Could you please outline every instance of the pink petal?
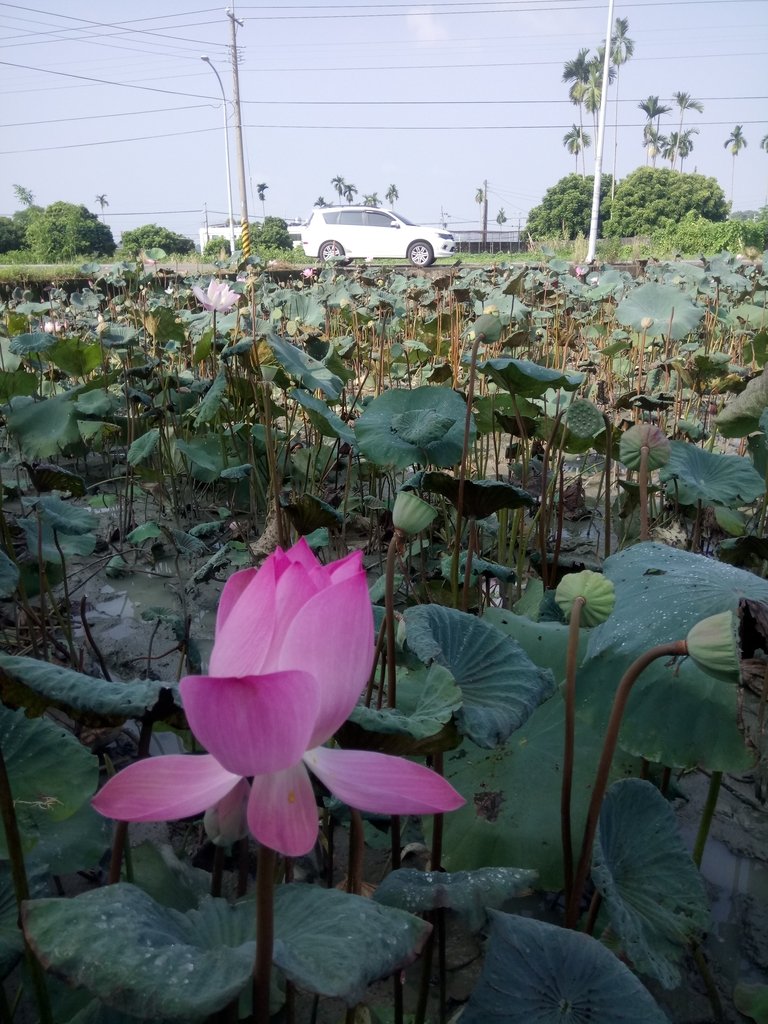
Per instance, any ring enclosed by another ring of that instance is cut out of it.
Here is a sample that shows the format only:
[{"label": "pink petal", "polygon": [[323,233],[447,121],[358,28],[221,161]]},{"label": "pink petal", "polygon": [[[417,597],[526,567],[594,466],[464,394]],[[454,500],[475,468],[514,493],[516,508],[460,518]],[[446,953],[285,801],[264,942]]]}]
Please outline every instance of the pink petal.
[{"label": "pink petal", "polygon": [[201,288],[197,286],[193,286],[192,290],[195,296],[204,308],[210,308],[209,303],[208,296]]},{"label": "pink petal", "polygon": [[311,851],[317,838],[318,828],[318,813],[312,786],[304,764],[300,763],[284,771],[258,776],[253,779],[251,796],[248,807],[248,821],[251,832],[260,843],[287,856],[301,856]]},{"label": "pink petal", "polygon": [[346,720],[366,683],[373,659],[373,616],[365,575],[361,570],[355,575],[326,587],[307,602],[287,628],[279,653],[279,667],[303,669],[314,674],[318,681],[321,704],[316,724],[308,746],[315,746],[327,740]]},{"label": "pink petal", "polygon": [[211,755],[168,755],[144,759],[131,765],[109,780],[93,799],[92,804],[97,811],[105,816],[124,821],[158,821],[173,820],[201,813],[226,796],[240,781],[240,777],[225,770]]},{"label": "pink petal", "polygon": [[302,537],[299,541],[284,553],[288,561],[300,564],[309,572],[320,566],[320,562],[314,554],[304,538]]},{"label": "pink petal", "polygon": [[362,565],[362,551],[354,551],[344,558],[333,563],[329,567],[332,581],[337,583],[356,574],[364,571]]},{"label": "pink petal", "polygon": [[327,787],[337,797],[352,807],[370,812],[386,814],[431,814],[454,810],[463,805],[466,801],[445,779],[431,770],[402,758],[371,752],[318,747],[307,752],[304,758],[305,764]]},{"label": "pink petal", "polygon": [[194,676],[182,678],[180,687],[185,713],[194,735],[225,769],[239,776],[251,776],[284,769],[298,762],[306,749],[314,726],[319,706],[318,683],[314,676],[302,671],[291,670],[269,674],[233,678]]},{"label": "pink petal", "polygon": [[217,617],[215,640],[209,663],[209,673],[218,676],[240,676],[253,675],[273,667],[266,665],[272,648],[275,625],[275,579],[274,560],[271,556],[258,571],[246,570],[236,573],[228,580],[221,597]]}]

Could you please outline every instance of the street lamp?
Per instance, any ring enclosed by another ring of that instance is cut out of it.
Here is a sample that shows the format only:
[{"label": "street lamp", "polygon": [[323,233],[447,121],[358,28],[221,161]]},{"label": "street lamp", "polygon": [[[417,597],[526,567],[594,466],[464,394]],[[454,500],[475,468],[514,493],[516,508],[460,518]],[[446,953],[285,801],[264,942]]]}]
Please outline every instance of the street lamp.
[{"label": "street lamp", "polygon": [[218,71],[208,55],[201,55],[201,60],[207,63],[216,76],[222,96],[222,106],[224,117],[225,156],[228,212],[228,218],[230,249],[232,256],[235,251],[235,235],[233,219],[233,211],[230,168],[230,162],[228,128],[227,102],[222,80]]}]

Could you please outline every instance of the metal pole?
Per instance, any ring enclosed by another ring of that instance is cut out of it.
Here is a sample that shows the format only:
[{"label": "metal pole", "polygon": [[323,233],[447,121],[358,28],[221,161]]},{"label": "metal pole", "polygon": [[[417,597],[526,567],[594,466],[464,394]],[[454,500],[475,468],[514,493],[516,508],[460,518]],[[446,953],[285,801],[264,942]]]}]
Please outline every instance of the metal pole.
[{"label": "metal pole", "polygon": [[231,255],[235,250],[235,235],[233,219],[233,207],[231,183],[230,158],[228,135],[228,125],[227,102],[222,80],[218,71],[208,56],[202,55],[200,59],[207,63],[216,76],[221,91],[223,104],[225,149],[226,182],[227,190],[229,238]]},{"label": "metal pole", "polygon": [[238,163],[238,172],[240,195],[240,200],[242,243],[242,251],[245,258],[249,257],[251,253],[247,201],[246,183],[240,102],[236,29],[236,25],[242,25],[230,9],[226,13],[230,20],[231,34],[231,50],[233,77],[233,105],[235,117],[235,126]]},{"label": "metal pole", "polygon": [[614,0],[609,0],[605,50],[600,103],[595,163],[592,206],[588,248],[586,260],[588,264],[594,261],[596,249],[599,213],[602,170],[602,163],[605,129],[609,75],[611,56],[611,45],[613,22]]}]

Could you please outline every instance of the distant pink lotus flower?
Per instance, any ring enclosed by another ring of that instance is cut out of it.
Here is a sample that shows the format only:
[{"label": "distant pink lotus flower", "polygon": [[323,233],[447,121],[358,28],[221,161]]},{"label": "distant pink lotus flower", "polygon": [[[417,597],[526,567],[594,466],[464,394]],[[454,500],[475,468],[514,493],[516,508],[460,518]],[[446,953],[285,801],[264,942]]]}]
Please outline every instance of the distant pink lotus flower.
[{"label": "distant pink lotus flower", "polygon": [[315,275],[315,268],[307,267],[302,270],[302,276],[305,278],[313,278]]},{"label": "distant pink lotus flower", "polygon": [[351,712],[367,680],[373,657],[372,610],[360,552],[324,567],[303,540],[288,551],[277,550],[258,570],[239,571],[227,581],[220,600],[209,676],[187,676],[179,684],[188,724],[208,755],[165,755],[136,762],[108,781],[92,802],[101,814],[125,821],[158,821],[191,816],[216,806],[246,779],[251,780],[247,808],[247,826],[259,842],[290,857],[310,852],[318,833],[318,814],[308,769],[342,801],[355,808],[376,813],[405,815],[446,812],[462,805],[464,799],[437,773],[400,758],[371,752],[323,747]]},{"label": "distant pink lotus flower", "polygon": [[218,281],[212,278],[205,293],[198,285],[193,287],[193,292],[204,309],[219,312],[227,312],[238,302],[240,295],[231,289],[225,281]]}]

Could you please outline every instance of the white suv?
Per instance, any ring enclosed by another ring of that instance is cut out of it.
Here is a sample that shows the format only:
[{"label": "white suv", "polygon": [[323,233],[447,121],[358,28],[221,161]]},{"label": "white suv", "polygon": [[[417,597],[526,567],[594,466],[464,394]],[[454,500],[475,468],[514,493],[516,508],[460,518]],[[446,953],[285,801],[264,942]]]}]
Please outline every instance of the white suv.
[{"label": "white suv", "polygon": [[302,245],[306,255],[324,260],[340,257],[409,259],[413,265],[425,267],[431,265],[437,257],[449,256],[454,252],[455,242],[452,233],[425,226],[416,225],[395,212],[372,207],[347,205],[337,207],[329,206],[316,209],[302,231]]}]

